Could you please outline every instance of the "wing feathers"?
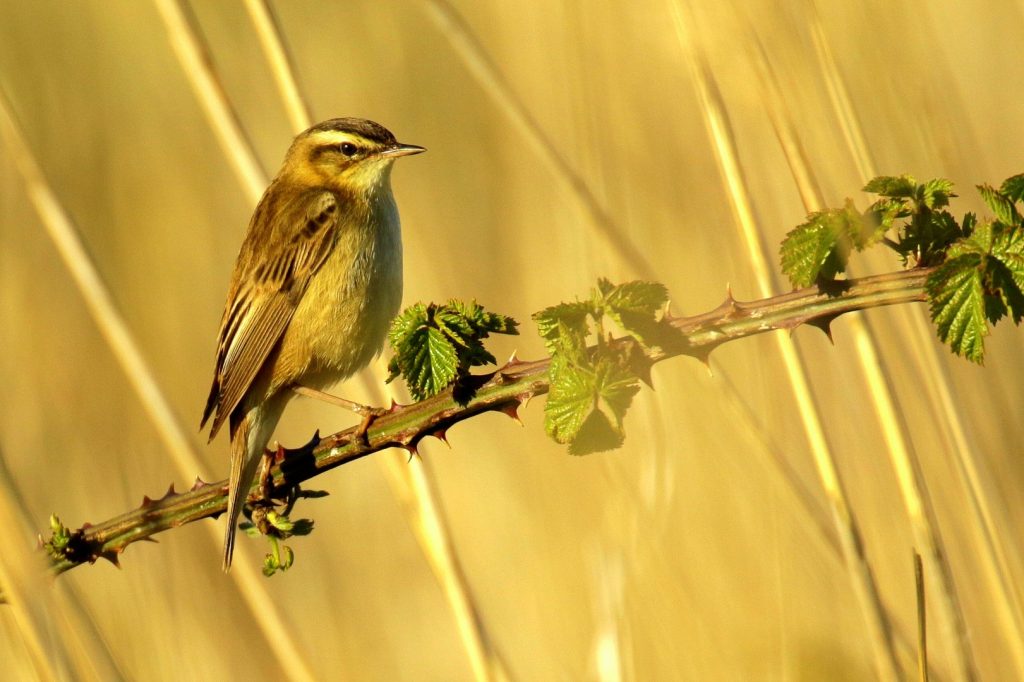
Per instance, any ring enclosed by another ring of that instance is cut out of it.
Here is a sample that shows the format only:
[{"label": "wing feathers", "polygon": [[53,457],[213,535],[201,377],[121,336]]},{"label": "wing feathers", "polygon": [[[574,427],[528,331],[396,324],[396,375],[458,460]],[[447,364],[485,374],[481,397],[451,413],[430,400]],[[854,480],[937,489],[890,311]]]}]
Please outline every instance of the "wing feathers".
[{"label": "wing feathers", "polygon": [[231,291],[220,331],[216,373],[203,417],[203,425],[213,415],[210,439],[214,437],[227,417],[243,398],[283,334],[310,280],[330,254],[336,241],[340,214],[337,197],[330,192],[319,190],[300,194],[294,201],[282,206],[274,206],[279,193],[272,184],[257,209],[237,262]]},{"label": "wing feathers", "polygon": [[239,326],[234,344],[228,347],[223,364],[224,369],[219,388],[217,411],[211,427],[211,438],[215,436],[222,424],[247,391],[286,327],[294,311],[294,307],[282,293],[274,293],[267,296]]}]

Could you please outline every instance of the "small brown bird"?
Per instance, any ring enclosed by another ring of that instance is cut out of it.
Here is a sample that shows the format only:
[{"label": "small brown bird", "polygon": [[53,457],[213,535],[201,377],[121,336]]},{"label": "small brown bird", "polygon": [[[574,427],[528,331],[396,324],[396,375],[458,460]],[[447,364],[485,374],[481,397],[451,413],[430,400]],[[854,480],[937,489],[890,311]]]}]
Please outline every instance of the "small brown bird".
[{"label": "small brown bird", "polygon": [[[298,391],[315,394],[359,370],[381,351],[388,325],[398,310],[402,295],[402,252],[400,222],[390,183],[390,172],[395,158],[425,151],[423,147],[398,143],[392,133],[373,121],[341,117],[317,124],[295,138],[276,177],[267,188],[251,219],[234,268],[219,333],[214,379],[200,428],[212,418],[211,441],[227,418],[230,424],[231,458],[223,565],[226,571],[231,565],[236,524],[262,456],[287,402]],[[365,415],[366,410],[352,402],[348,406]]]}]

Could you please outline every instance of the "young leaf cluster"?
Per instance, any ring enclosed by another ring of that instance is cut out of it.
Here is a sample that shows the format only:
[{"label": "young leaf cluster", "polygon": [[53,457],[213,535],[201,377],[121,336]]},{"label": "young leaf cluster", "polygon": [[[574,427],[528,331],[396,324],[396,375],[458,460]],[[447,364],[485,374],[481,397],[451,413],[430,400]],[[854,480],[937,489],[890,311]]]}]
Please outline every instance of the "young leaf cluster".
[{"label": "young leaf cluster", "polygon": [[949,247],[944,261],[929,278],[926,285],[932,320],[936,325],[939,338],[950,345],[955,353],[980,364],[984,354],[984,337],[989,333],[989,327],[1008,315],[1016,325],[1024,318],[1024,228],[1021,215],[1021,203],[1024,198],[1024,175],[1017,175],[1006,180],[998,190],[984,184],[977,188],[995,217],[979,222],[972,213],[965,216],[961,228],[963,236]]},{"label": "young leaf cluster", "polygon": [[[389,342],[395,354],[389,364],[388,383],[399,376],[404,379],[416,401],[425,399],[468,377],[471,367],[495,363],[495,357],[483,346],[483,340],[493,333],[517,335],[517,321],[509,317],[487,311],[474,301],[467,303],[453,299],[442,305],[417,303],[405,309],[392,323],[388,336]],[[463,400],[468,400],[472,392],[462,392]]]},{"label": "young leaf cluster", "polygon": [[[568,444],[570,454],[583,455],[618,447],[624,440],[622,421],[649,367],[642,348],[663,347],[679,342],[680,335],[661,314],[668,300],[667,290],[662,284],[637,281],[616,285],[602,278],[588,300],[557,304],[534,314],[533,318],[552,358],[549,371],[550,390],[545,407],[545,430],[559,443]],[[605,336],[605,318],[613,322],[637,342],[633,344],[611,343]]]},{"label": "young leaf cluster", "polygon": [[42,542],[42,546],[51,557],[58,559],[62,558],[68,546],[71,539],[71,532],[68,528],[64,526],[59,517],[55,514],[51,514],[49,521],[51,534],[49,538]]},{"label": "young leaf cluster", "polygon": [[294,563],[295,555],[290,546],[282,542],[294,536],[303,536],[311,534],[314,528],[313,519],[302,518],[293,520],[290,516],[299,498],[315,498],[327,496],[326,491],[306,490],[296,486],[289,491],[288,499],[282,511],[260,507],[245,511],[248,519],[239,524],[239,528],[251,537],[265,536],[270,545],[271,551],[265,555],[262,570],[264,576],[270,577],[279,572],[284,572],[290,569]]},{"label": "young leaf cluster", "polygon": [[877,176],[863,188],[865,192],[876,194],[880,197],[863,212],[859,211],[849,199],[842,208],[812,212],[805,222],[787,234],[780,251],[782,269],[795,287],[805,287],[821,281],[829,281],[845,271],[850,253],[881,243],[897,252],[905,264],[924,266],[935,265],[943,260],[945,250],[956,240],[964,236],[962,228],[945,208],[953,195],[952,183],[944,179],[935,179],[919,184],[910,176]]},{"label": "young leaf cluster", "polygon": [[787,235],[780,250],[782,269],[797,288],[831,280],[846,269],[849,254],[880,243],[894,250],[906,265],[936,268],[926,282],[931,316],[940,339],[957,354],[981,363],[989,326],[1008,316],[1018,325],[1024,315],[1024,239],[1020,206],[1024,198],[1024,174],[1009,178],[997,189],[986,184],[976,187],[994,217],[982,221],[969,212],[959,221],[946,209],[953,195],[951,182],[940,178],[918,183],[910,176],[881,176],[870,181],[863,189],[879,197],[862,213],[848,200],[843,208],[816,212]]}]

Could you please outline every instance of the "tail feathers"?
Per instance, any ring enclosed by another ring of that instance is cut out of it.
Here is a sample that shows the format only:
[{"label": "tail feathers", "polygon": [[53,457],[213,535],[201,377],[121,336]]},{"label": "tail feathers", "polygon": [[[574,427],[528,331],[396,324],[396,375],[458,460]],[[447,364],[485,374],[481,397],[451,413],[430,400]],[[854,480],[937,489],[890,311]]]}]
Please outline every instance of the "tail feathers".
[{"label": "tail feathers", "polygon": [[232,419],[231,440],[231,462],[228,493],[227,522],[225,533],[222,570],[227,571],[231,566],[237,523],[251,488],[261,457],[266,445],[266,438],[259,437],[264,429],[254,427],[254,421],[259,419],[259,410],[253,410],[240,419],[236,424]]}]

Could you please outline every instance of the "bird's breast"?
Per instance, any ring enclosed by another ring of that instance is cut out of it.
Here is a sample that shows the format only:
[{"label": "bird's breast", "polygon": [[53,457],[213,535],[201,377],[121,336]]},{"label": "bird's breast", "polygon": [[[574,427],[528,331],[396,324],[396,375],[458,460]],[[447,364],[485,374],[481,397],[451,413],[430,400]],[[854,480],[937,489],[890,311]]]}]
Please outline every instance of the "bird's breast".
[{"label": "bird's breast", "polygon": [[325,388],[349,376],[366,365],[381,351],[391,319],[397,314],[402,299],[402,252],[400,222],[394,201],[389,192],[372,204],[369,219],[341,222],[336,243],[331,254],[311,280],[282,339],[279,361],[294,367],[292,382],[317,388]]}]

